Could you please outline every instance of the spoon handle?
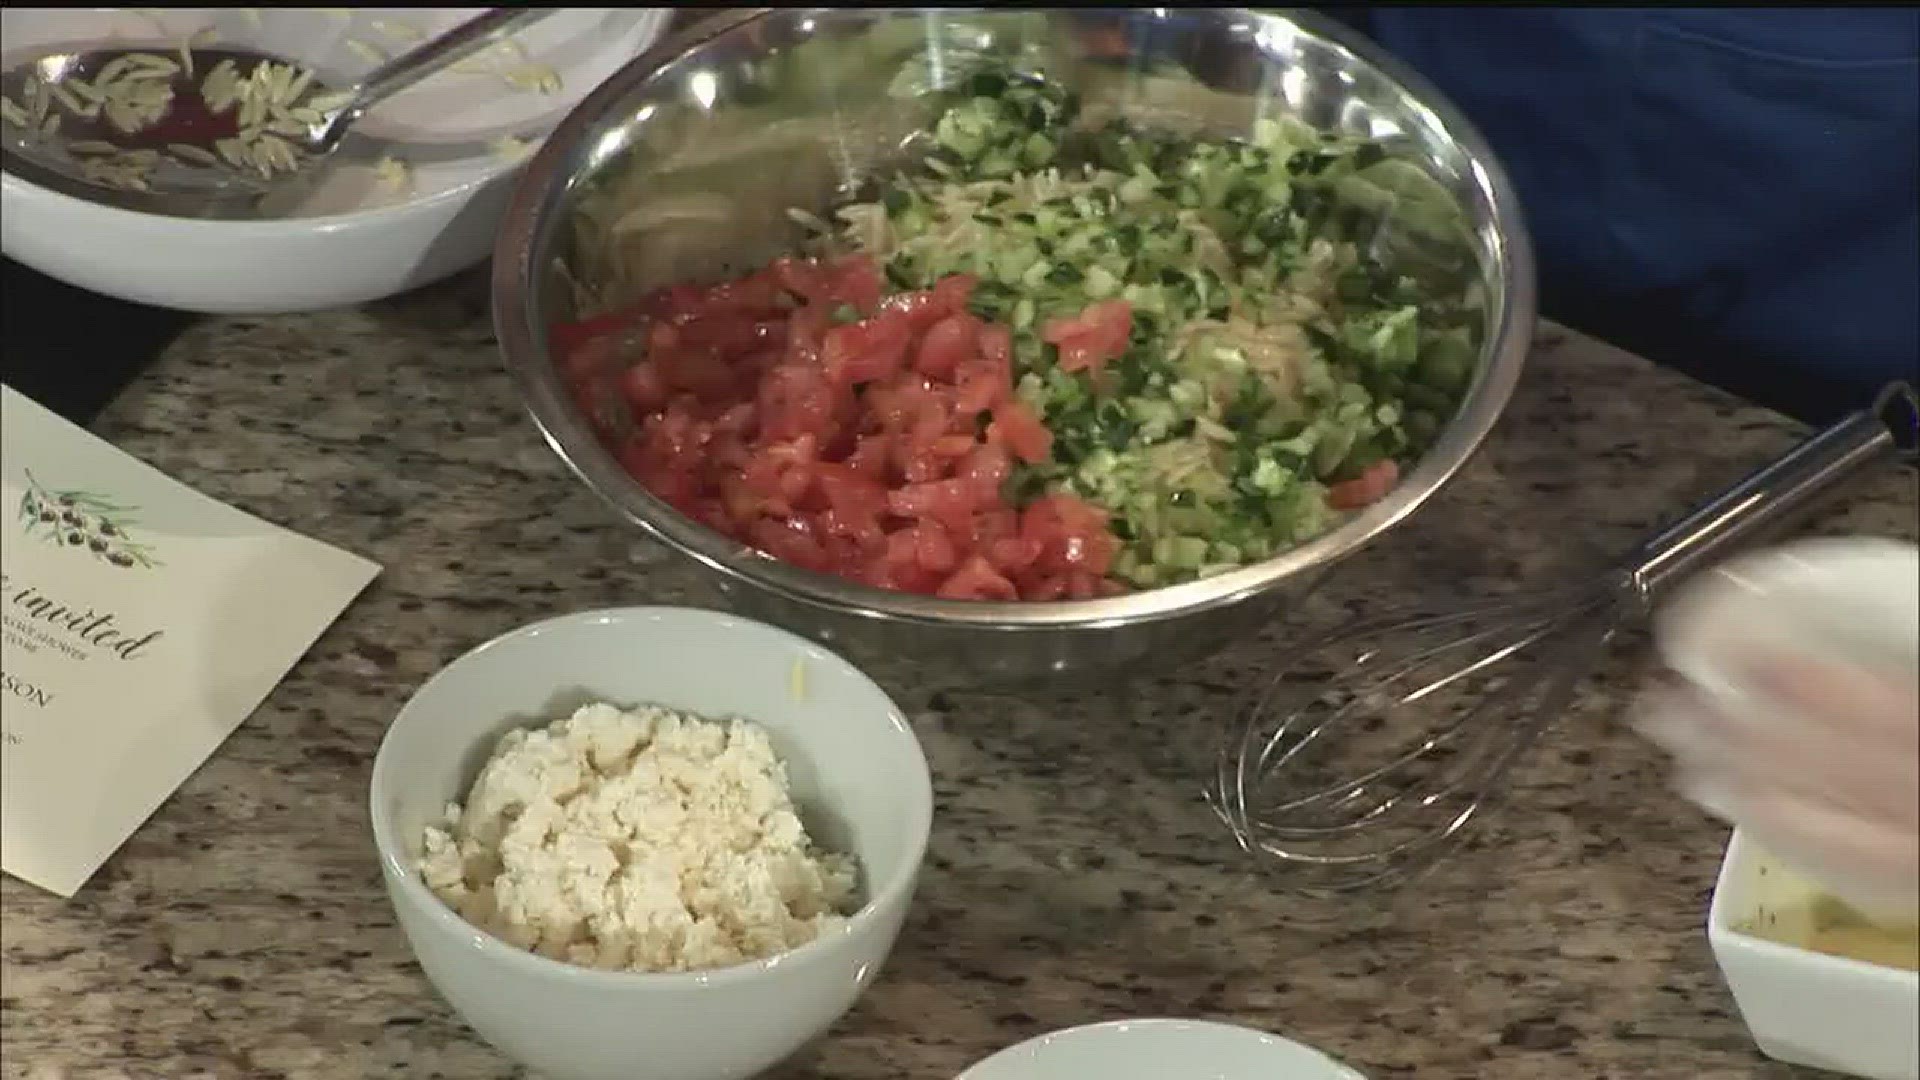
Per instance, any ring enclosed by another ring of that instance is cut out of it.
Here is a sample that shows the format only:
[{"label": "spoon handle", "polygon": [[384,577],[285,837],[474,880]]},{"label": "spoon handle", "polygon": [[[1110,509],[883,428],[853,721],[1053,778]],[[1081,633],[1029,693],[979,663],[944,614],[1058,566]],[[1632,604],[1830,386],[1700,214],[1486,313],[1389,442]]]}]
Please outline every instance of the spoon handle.
[{"label": "spoon handle", "polygon": [[383,101],[468,58],[562,9],[546,8],[498,8],[469,20],[377,67],[353,87],[353,99],[342,111],[344,120],[350,121]]}]

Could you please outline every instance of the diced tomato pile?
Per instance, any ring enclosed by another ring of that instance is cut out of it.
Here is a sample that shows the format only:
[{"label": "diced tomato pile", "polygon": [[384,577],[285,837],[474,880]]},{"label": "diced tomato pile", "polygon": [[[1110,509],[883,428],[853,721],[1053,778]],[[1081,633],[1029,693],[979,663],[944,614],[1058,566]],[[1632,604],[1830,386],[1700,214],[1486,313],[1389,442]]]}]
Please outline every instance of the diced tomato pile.
[{"label": "diced tomato pile", "polygon": [[[551,343],[582,404],[629,471],[659,497],[693,519],[784,561],[884,588],[956,599],[1082,599],[1124,591],[1107,573],[1118,546],[1102,509],[1058,493],[1015,507],[1002,492],[1015,463],[1047,461],[1053,436],[1014,394],[1010,332],[966,311],[974,280],[959,274],[928,290],[884,296],[883,279],[870,259],[856,257],[828,263],[786,258],[753,275],[709,287],[678,286],[656,291],[628,311],[552,328]],[[1067,367],[1095,370],[1125,348],[1132,317],[1122,301],[1045,327]]]}]

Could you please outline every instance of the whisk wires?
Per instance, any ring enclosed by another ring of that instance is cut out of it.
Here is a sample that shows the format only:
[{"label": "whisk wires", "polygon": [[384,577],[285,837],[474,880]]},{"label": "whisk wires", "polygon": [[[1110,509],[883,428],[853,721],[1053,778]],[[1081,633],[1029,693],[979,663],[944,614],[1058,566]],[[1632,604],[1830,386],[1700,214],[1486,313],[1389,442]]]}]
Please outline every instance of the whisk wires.
[{"label": "whisk wires", "polygon": [[1463,838],[1517,758],[1566,707],[1588,662],[1610,635],[1620,591],[1612,581],[1543,596],[1474,605],[1443,615],[1373,621],[1336,634],[1271,679],[1238,722],[1241,729],[1224,746],[1208,798],[1241,847],[1283,874],[1280,885],[1306,892],[1343,892],[1391,886],[1418,875]]}]

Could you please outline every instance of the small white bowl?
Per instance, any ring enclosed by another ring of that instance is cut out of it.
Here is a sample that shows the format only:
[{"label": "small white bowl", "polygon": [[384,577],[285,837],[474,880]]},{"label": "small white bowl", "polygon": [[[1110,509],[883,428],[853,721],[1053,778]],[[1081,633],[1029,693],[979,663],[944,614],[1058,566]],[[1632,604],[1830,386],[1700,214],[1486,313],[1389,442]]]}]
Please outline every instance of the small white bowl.
[{"label": "small white bowl", "polygon": [[[687,609],[635,607],[564,616],[508,633],[456,660],[420,687],[388,729],[375,760],[371,785],[372,826],[385,883],[402,929],[429,980],[470,1026],[497,1049],[550,1080],[742,1080],[770,1067],[828,1029],[853,1003],[883,965],[908,910],[929,833],[933,792],[925,758],[903,714],[871,680],[827,650],[783,631],[720,613]],[[844,925],[797,949],[760,962],[705,972],[658,974],[610,972],[573,966],[512,947],[468,923],[427,888],[417,870],[423,830],[466,791],[502,733],[514,727],[545,723],[595,699],[625,706],[653,703],[709,717],[743,716],[765,727],[785,763],[800,815],[819,844],[858,858],[866,903]]]},{"label": "small white bowl", "polygon": [[1100,1080],[1165,1080],[1172,1077],[1201,1077],[1218,1080],[1366,1080],[1360,1074],[1303,1045],[1258,1030],[1213,1022],[1175,1019],[1137,1019],[1085,1025],[1040,1036],[997,1053],[966,1070],[957,1080],[1059,1080],[1063,1078],[1096,1078]]},{"label": "small white bowl", "polygon": [[[508,135],[536,142],[588,91],[659,37],[671,16],[667,9],[566,9],[519,35],[527,57],[482,58],[507,70],[524,61],[559,71],[563,88],[553,95],[515,89],[497,73],[443,72],[370,114],[356,129],[365,160],[335,168],[315,192],[283,216],[262,220],[206,220],[141,213],[50,190],[10,173],[0,175],[0,247],[8,256],[60,280],[124,300],[216,315],[288,313],[362,303],[431,283],[482,261],[489,253],[520,162],[491,149],[487,140]],[[413,36],[437,33],[485,9],[346,9],[290,8],[73,9],[9,7],[0,13],[0,67],[62,48],[149,48],[170,54],[199,30],[213,31],[211,46],[252,49],[308,65],[333,86],[356,79],[376,62],[350,42],[401,52]],[[405,192],[385,187],[372,163],[383,155],[409,161],[420,155]]]},{"label": "small white bowl", "polygon": [[294,313],[365,303],[433,283],[478,263],[486,254],[511,190],[511,169],[410,203],[324,217],[250,221],[201,220],[145,214],[77,199],[6,174],[0,176],[0,248],[10,258],[68,284],[127,301],[204,314],[247,315]]},{"label": "small white bowl", "polygon": [[1760,1050],[1772,1059],[1872,1080],[1920,1080],[1920,974],[1832,956],[1765,939],[1745,930],[1770,911],[1788,910],[1806,901],[1811,887],[1777,865],[1763,873],[1764,855],[1737,831],[1730,841],[1712,899],[1708,923],[1710,945],[1744,1022]]}]

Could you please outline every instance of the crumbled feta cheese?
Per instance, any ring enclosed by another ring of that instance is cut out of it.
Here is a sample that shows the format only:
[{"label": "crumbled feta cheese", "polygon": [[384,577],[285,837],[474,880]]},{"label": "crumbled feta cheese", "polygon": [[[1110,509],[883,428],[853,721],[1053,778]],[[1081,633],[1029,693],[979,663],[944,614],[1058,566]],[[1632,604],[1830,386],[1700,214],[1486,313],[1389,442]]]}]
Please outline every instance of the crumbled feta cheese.
[{"label": "crumbled feta cheese", "polygon": [[742,720],[715,723],[652,706],[629,711],[594,703],[543,729],[519,729],[503,736],[462,806],[450,805],[443,823],[426,828],[420,872],[430,888],[465,918],[503,940],[549,957],[595,968],[651,972],[711,969],[769,957],[811,941],[852,909],[858,870],[850,856],[817,853],[793,807],[784,769],[762,728]]}]

